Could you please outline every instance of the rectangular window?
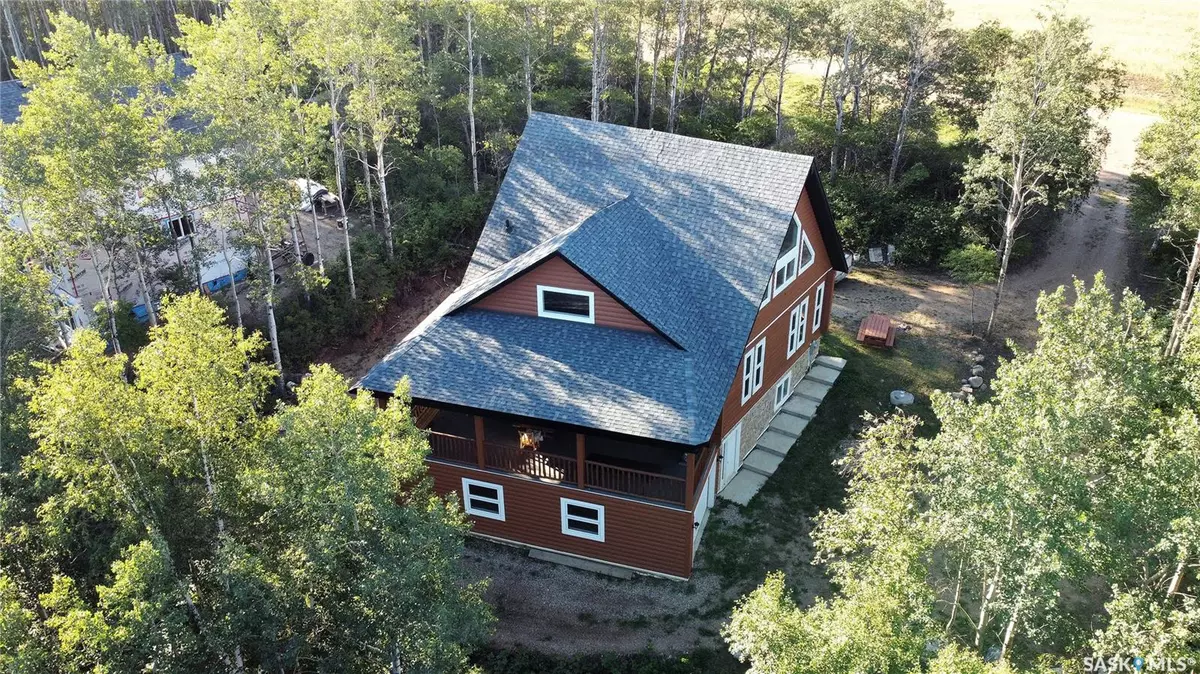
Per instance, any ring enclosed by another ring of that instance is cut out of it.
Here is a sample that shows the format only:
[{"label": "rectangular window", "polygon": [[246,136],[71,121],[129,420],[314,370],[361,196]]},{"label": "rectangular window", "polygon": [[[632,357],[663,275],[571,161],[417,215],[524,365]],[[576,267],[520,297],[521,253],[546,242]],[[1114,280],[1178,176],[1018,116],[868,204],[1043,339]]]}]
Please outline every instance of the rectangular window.
[{"label": "rectangular window", "polygon": [[792,382],[791,373],[787,372],[774,387],[774,408],[777,412],[789,398],[792,390]]},{"label": "rectangular window", "polygon": [[787,349],[787,357],[790,359],[805,341],[808,307],[808,299],[807,297],[802,300],[798,306],[793,309],[789,318],[789,329]]},{"label": "rectangular window", "polygon": [[603,542],[604,540],[604,507],[597,505],[565,498],[560,498],[562,534]]},{"label": "rectangular window", "polygon": [[169,227],[173,236],[177,239],[187,237],[194,234],[194,224],[190,214],[169,219]]},{"label": "rectangular window", "polygon": [[594,293],[587,291],[582,291],[537,285],[537,296],[538,316],[542,317],[589,323],[594,323]]},{"label": "rectangular window", "polygon": [[504,499],[503,486],[496,484],[483,482],[462,477],[463,501],[464,511],[469,515],[502,521],[505,521]]},{"label": "rectangular window", "polygon": [[754,391],[757,392],[763,386],[763,373],[765,358],[765,338],[756,345],[754,352],[756,358],[754,373]]},{"label": "rectangular window", "polygon": [[812,331],[814,336],[822,327],[824,301],[825,297],[825,284],[823,280],[821,285],[817,286],[813,310]]},{"label": "rectangular window", "polygon": [[743,356],[742,383],[742,393],[741,402],[745,404],[753,394],[760,390],[763,384],[763,372],[765,357],[765,338],[763,338]]}]

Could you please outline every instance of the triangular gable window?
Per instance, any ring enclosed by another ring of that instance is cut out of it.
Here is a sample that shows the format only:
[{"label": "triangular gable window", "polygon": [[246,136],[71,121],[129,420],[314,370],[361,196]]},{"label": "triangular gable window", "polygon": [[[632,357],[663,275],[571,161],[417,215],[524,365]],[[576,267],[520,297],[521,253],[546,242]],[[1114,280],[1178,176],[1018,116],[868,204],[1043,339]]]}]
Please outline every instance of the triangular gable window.
[{"label": "triangular gable window", "polygon": [[802,273],[808,269],[815,262],[815,254],[806,234],[803,230],[797,217],[793,215],[777,258],[772,281],[772,290],[769,296],[773,297],[779,294]]}]

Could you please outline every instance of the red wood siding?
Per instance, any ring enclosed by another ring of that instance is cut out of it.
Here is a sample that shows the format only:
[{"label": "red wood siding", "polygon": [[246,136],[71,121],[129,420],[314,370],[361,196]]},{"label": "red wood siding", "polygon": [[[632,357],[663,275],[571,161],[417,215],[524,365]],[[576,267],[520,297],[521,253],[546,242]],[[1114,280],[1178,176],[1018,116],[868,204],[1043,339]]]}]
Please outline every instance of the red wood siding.
[{"label": "red wood siding", "polygon": [[543,285],[594,293],[595,325],[642,331],[654,331],[651,327],[619,302],[604,289],[591,281],[559,256],[553,256],[476,301],[474,306],[482,309],[537,316],[537,285]]},{"label": "red wood siding", "polygon": [[[771,395],[773,385],[806,351],[812,340],[823,334],[828,324],[833,292],[833,269],[819,229],[811,201],[806,190],[801,195],[795,211],[814,251],[815,260],[811,267],[801,274],[781,293],[759,311],[748,339],[747,349],[766,336],[766,351],[762,388],[743,404],[741,400],[742,362],[737,363],[737,371],[723,408],[718,439],[723,438],[764,395]],[[804,341],[791,358],[787,358],[787,343],[790,312],[805,297],[810,297],[806,334]],[[812,318],[817,286],[826,285],[821,328],[814,333],[812,329]]]},{"label": "red wood siding", "polygon": [[[683,578],[691,574],[693,514],[687,510],[657,506],[632,500],[610,497],[596,493],[445,463],[426,461],[438,494],[456,493],[461,504],[462,477],[501,485],[504,490],[505,521],[471,517],[474,531],[483,535]],[[605,507],[604,543],[566,535],[561,532],[560,498],[567,498]]]}]

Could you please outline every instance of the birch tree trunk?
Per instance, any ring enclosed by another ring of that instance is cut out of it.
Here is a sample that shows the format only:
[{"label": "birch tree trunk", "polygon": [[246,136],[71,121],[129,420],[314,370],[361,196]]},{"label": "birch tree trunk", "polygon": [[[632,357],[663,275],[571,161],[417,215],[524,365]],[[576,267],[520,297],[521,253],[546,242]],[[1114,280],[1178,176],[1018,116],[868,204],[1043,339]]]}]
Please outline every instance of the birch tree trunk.
[{"label": "birch tree trunk", "polygon": [[5,1],[0,3],[0,7],[2,7],[5,21],[8,27],[8,31],[11,42],[13,46],[13,53],[16,61],[23,61],[26,57],[23,47],[20,24],[16,20],[12,12],[13,3]]},{"label": "birch tree trunk", "polygon": [[[531,61],[532,39],[532,8],[528,3],[524,7],[524,38],[523,71],[526,97],[526,108],[527,118],[532,115],[532,65]],[[636,125],[636,112],[635,114],[635,127]]]},{"label": "birch tree trunk", "polygon": [[592,38],[592,67],[591,90],[591,122],[600,121],[600,81],[602,77],[600,60],[601,42],[601,30],[599,16],[599,3],[595,3],[593,7]]},{"label": "birch tree trunk", "polygon": [[846,34],[844,45],[842,67],[839,76],[838,89],[833,98],[835,109],[835,135],[831,155],[830,178],[831,182],[836,179],[841,157],[841,143],[844,130],[844,116],[845,100],[849,83],[849,77],[850,57],[854,41],[853,31]]},{"label": "birch tree trunk", "polygon": [[790,40],[792,28],[790,20],[785,33],[780,63],[778,89],[776,100],[776,144],[782,143],[784,126],[783,104],[786,74],[788,64],[790,47]]},{"label": "birch tree trunk", "polygon": [[477,145],[476,126],[474,110],[475,85],[473,19],[473,11],[469,2],[466,14],[467,33],[466,39],[468,54],[468,107],[470,154],[474,194],[479,194],[479,177],[477,157]]},{"label": "birch tree trunk", "polygon": [[[297,264],[303,264],[302,259],[302,252],[299,240],[299,229],[296,215],[293,213],[289,215],[289,225],[293,246],[293,250]],[[305,303],[311,305],[311,294],[307,287],[304,287]]]},{"label": "birch tree trunk", "polygon": [[233,296],[237,325],[239,329],[244,327],[241,306],[236,284],[235,274],[233,270],[231,258],[229,254],[228,243],[228,231],[223,227],[220,229],[222,254],[226,265],[227,275],[230,285],[230,289]]},{"label": "birch tree trunk", "polygon": [[657,85],[659,73],[659,65],[663,40],[665,32],[665,1],[661,6],[656,20],[654,49],[652,53],[651,84],[649,103],[647,129],[653,129],[657,100]]},{"label": "birch tree trunk", "polygon": [[678,19],[678,31],[669,99],[668,132],[675,133],[678,117],[678,100],[677,102],[679,72],[687,25],[687,0],[680,0]]},{"label": "birch tree trunk", "polygon": [[1200,230],[1198,230],[1191,258],[1180,297],[1178,307],[1173,318],[1172,326],[1166,351],[1167,356],[1176,356],[1180,350],[1191,323],[1190,308],[1193,303],[1193,298],[1196,291],[1197,277],[1200,273]]},{"label": "birch tree trunk", "polygon": [[386,179],[387,170],[384,157],[384,147],[382,142],[376,142],[376,166],[377,178],[380,188],[380,196],[387,255],[389,260],[394,259],[394,246],[391,217],[390,205],[388,201]]},{"label": "birch tree trunk", "polygon": [[632,126],[636,129],[639,125],[640,111],[640,88],[642,65],[642,51],[641,53],[644,10],[644,2],[639,1],[638,6],[638,16],[634,47],[635,54],[634,55],[635,75],[633,88],[634,108],[633,122]]},{"label": "birch tree trunk", "polygon": [[724,30],[724,23],[728,13],[723,13],[720,21],[714,33],[713,47],[711,55],[707,65],[708,72],[705,79],[705,84],[700,97],[699,108],[699,118],[704,120],[715,72],[715,66],[723,40]]},{"label": "birch tree trunk", "polygon": [[[108,276],[103,274],[100,267],[97,247],[89,241],[88,245],[92,252],[93,267],[101,284],[102,295],[104,299],[107,310],[111,335],[111,343],[114,353],[118,354],[122,353],[117,331],[115,316],[116,307],[112,298],[111,287]],[[109,265],[111,270],[112,260],[110,256]]]},{"label": "birch tree trunk", "polygon": [[1000,265],[992,310],[984,335],[985,337],[990,335],[1002,300],[1004,287],[1015,236],[1015,231],[1019,224],[1023,205],[1020,194],[1022,186],[1022,178],[1020,168],[1014,178],[1013,195],[1006,213]]},{"label": "birch tree trunk", "polygon": [[827,90],[829,77],[833,60],[836,55],[831,51],[828,57],[827,64],[822,80],[819,96],[817,110],[818,114],[822,112]]},{"label": "birch tree trunk", "polygon": [[[265,299],[267,311],[268,335],[272,350],[273,359],[276,370],[282,376],[282,367],[274,305],[275,270],[271,247],[261,216],[255,215],[255,219],[257,223],[260,236],[263,241],[263,247],[269,274],[268,284]],[[282,378],[278,384],[282,387]],[[353,297],[353,284],[352,287],[352,299]]]},{"label": "birch tree trunk", "polygon": [[920,66],[916,66],[910,74],[901,109],[897,132],[893,147],[887,183],[888,187],[893,185],[898,171],[902,151],[905,140],[912,107],[920,84],[921,75],[919,70]]},{"label": "birch tree trunk", "polygon": [[365,153],[362,129],[359,127],[356,129],[359,149],[361,147],[359,158],[360,163],[363,171],[364,183],[366,189],[370,220],[372,230],[376,230],[377,226],[375,206],[372,184],[372,173],[370,167],[369,159]]},{"label": "birch tree trunk", "polygon": [[320,229],[312,185],[312,174],[308,158],[306,156],[305,161],[305,170],[306,190],[314,232],[317,262],[319,271],[322,276],[325,274],[325,269],[323,253],[322,249]]},{"label": "birch tree trunk", "polygon": [[135,267],[139,285],[139,293],[146,308],[150,325],[157,328],[158,323],[156,313],[147,282],[141,244],[138,242],[133,245]]},{"label": "birch tree trunk", "polygon": [[745,110],[749,89],[749,85],[754,69],[754,56],[757,46],[757,28],[753,26],[749,29],[745,64],[742,72],[739,99],[739,120],[745,119],[746,114]]},{"label": "birch tree trunk", "polygon": [[[340,117],[339,106],[341,98],[341,91],[336,82],[332,80],[328,83],[330,90],[331,129],[334,145],[335,176],[340,220],[343,231],[350,296],[352,300],[357,299],[351,248],[350,226],[345,207],[345,152],[343,132],[343,128]],[[270,318],[273,323],[273,309]]]}]

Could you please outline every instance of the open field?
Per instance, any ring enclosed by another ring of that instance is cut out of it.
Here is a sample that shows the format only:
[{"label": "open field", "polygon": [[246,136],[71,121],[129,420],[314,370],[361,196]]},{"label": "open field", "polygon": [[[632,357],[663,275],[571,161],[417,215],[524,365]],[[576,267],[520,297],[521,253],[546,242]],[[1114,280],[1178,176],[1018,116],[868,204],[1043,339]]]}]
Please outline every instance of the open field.
[{"label": "open field", "polygon": [[[1195,33],[1200,30],[1200,3],[1183,0],[1142,0],[1138,2],[1125,2],[1121,0],[1066,0],[1060,4],[1067,12],[1088,18],[1092,25],[1091,37],[1098,46],[1109,48],[1115,58],[1124,63],[1128,71],[1126,105],[1145,109],[1165,89],[1167,73],[1172,72],[1181,55],[1187,51]],[[946,0],[953,12],[956,26],[967,27],[991,20],[1016,30],[1032,29],[1038,25],[1037,13],[1048,6],[1044,0]]]}]

